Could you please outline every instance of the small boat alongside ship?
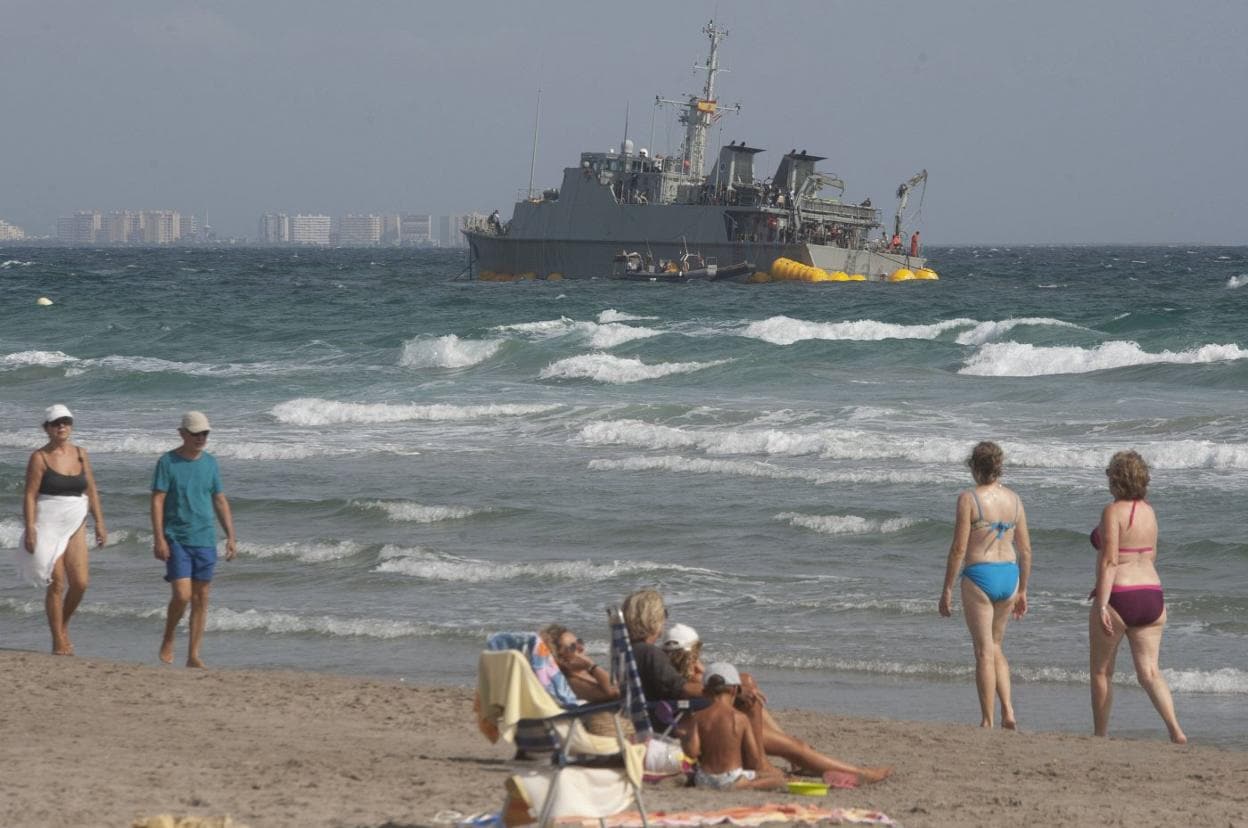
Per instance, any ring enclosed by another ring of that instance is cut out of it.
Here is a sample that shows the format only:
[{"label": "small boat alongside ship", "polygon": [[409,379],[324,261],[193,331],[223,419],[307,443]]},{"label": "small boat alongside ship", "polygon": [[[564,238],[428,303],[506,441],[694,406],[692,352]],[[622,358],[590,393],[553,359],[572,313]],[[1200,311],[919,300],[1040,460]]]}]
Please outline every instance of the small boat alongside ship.
[{"label": "small boat alongside ship", "polygon": [[[503,222],[497,211],[489,217],[469,217],[463,229],[469,249],[468,273],[482,281],[608,277],[657,281],[720,280],[729,271],[750,280],[845,281],[935,279],[920,253],[917,234],[904,224],[911,192],[927,186],[925,169],[897,188],[898,206],[890,229],[869,198],[853,204],[841,200],[847,186],[838,176],[815,169],[823,157],[794,149],[784,154],[770,179],[756,175],[756,158],[764,149],[733,141],[722,147],[710,175],[703,170],[710,126],[739,106],[722,106],[715,97],[719,42],[728,34],[710,22],[702,31],[710,40],[703,91],[680,100],[655,100],[677,106],[686,133],[678,155],[657,156],[625,137],[616,151],[582,153],[578,165],[564,169],[562,186],[535,194],[532,188],[516,202],[511,219]],[[691,247],[703,261],[678,278],[657,266],[660,259],[676,263],[678,272]],[[748,264],[751,270],[737,274],[737,267]]]},{"label": "small boat alongside ship", "polygon": [[611,278],[620,280],[662,282],[714,281],[743,280],[755,273],[755,265],[751,262],[740,262],[720,267],[716,259],[703,257],[700,253],[685,252],[677,259],[663,259],[635,251],[624,251],[615,257]]}]

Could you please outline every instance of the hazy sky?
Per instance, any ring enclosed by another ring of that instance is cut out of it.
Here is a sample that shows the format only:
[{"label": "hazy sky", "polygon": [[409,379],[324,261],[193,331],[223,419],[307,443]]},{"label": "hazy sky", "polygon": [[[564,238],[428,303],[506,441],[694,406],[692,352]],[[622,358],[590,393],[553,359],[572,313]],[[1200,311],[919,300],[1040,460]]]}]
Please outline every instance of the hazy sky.
[{"label": "hazy sky", "polygon": [[[891,212],[896,185],[923,167],[930,172],[920,225],[926,242],[1245,242],[1248,215],[1248,4],[1241,0],[988,0],[628,2],[447,2],[248,0],[244,2],[0,0],[0,217],[37,234],[53,233],[56,217],[78,209],[169,208],[204,215],[220,234],[254,236],[260,212],[510,212],[516,192],[528,184],[536,91],[543,90],[535,186],[554,187],[581,152],[618,145],[631,104],[631,136],[639,147],[649,143],[654,96],[698,91],[703,78],[690,70],[706,53],[701,27],[712,17],[731,31],[721,49],[720,101],[742,103],[741,114],[724,116],[710,143],[744,140],[769,150],[758,159],[766,176],[790,147],[829,157],[820,167],[845,179],[847,200],[867,197]],[[654,122],[655,152],[676,151],[681,136],[668,110]]]}]

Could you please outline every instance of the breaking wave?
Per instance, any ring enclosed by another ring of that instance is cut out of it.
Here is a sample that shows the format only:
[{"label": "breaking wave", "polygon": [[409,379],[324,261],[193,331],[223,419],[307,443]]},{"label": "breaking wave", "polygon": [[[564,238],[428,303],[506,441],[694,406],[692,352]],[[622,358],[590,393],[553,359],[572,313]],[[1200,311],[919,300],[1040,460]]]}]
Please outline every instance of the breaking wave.
[{"label": "breaking wave", "polygon": [[980,345],[999,338],[1004,334],[1020,326],[1049,326],[1069,328],[1080,328],[1081,326],[1056,319],[1044,317],[1029,317],[1023,318],[984,322],[978,323],[972,330],[959,333],[955,340],[958,344],[969,345]]},{"label": "breaking wave", "polygon": [[542,581],[600,581],[646,573],[718,574],[710,570],[648,561],[623,561],[597,562],[588,560],[500,563],[436,553],[423,549],[411,549],[389,546],[381,550],[382,560],[373,571],[431,580],[458,583],[482,583],[526,579]]},{"label": "breaking wave", "polygon": [[927,325],[906,325],[867,320],[831,323],[810,322],[781,315],[748,324],[740,332],[741,336],[758,339],[777,345],[789,345],[806,340],[830,340],[875,341],[889,339],[934,339],[946,331],[958,328],[977,325],[976,320],[960,318]]},{"label": "breaking wave", "polygon": [[259,558],[291,558],[308,563],[319,563],[342,559],[358,554],[366,548],[363,544],[349,540],[332,542],[290,542],[274,544],[244,543],[239,545],[239,554]]},{"label": "breaking wave", "polygon": [[[567,317],[561,317],[557,320],[550,320],[528,323],[520,323],[496,326],[493,330],[504,332],[512,332],[529,335],[541,339],[547,339],[570,335],[576,335],[590,347],[597,349],[609,349],[630,341],[661,335],[662,331],[649,328],[624,325],[615,320],[605,319],[600,323],[574,320]],[[604,317],[611,312],[603,312]]]},{"label": "breaking wave", "polygon": [[504,340],[462,340],[453,333],[433,339],[419,338],[406,341],[399,359],[399,366],[414,368],[463,368],[478,364],[493,357],[504,344]]},{"label": "breaking wave", "polygon": [[662,471],[679,473],[731,475],[781,480],[801,480],[820,485],[835,483],[854,483],[858,484],[885,483],[895,484],[932,482],[935,478],[931,475],[905,471],[853,472],[825,472],[809,469],[788,469],[761,461],[719,460],[668,455],[652,457],[637,457],[622,459],[594,459],[587,465],[590,471]]},{"label": "breaking wave", "polygon": [[976,376],[1023,377],[1062,374],[1077,374],[1146,364],[1199,364],[1248,358],[1248,352],[1234,344],[1211,344],[1180,352],[1164,351],[1153,353],[1142,350],[1136,343],[1127,341],[1110,341],[1094,348],[1068,347],[1041,347],[1015,342],[984,344],[957,373]]},{"label": "breaking wave", "polygon": [[444,404],[427,405],[383,403],[354,403],[314,398],[299,398],[281,403],[273,407],[270,412],[278,421],[292,425],[315,426],[351,423],[388,423],[408,421],[459,421],[495,417],[509,417],[543,413],[556,409],[558,405],[526,404],[456,405]]},{"label": "breaking wave", "polygon": [[400,501],[368,501],[355,504],[362,508],[384,511],[390,520],[421,523],[431,523],[446,520],[462,519],[490,511],[486,509],[474,509],[466,507],[448,506],[427,506],[412,502]]},{"label": "breaking wave", "polygon": [[605,354],[587,354],[560,360],[544,368],[538,376],[542,379],[589,379],[599,382],[613,384],[624,384],[654,379],[677,374],[690,373],[730,362],[732,360],[720,360],[705,362],[696,362],[647,364],[636,358],[623,358]]},{"label": "breaking wave", "polygon": [[837,535],[854,535],[898,532],[914,524],[915,520],[908,518],[894,518],[882,520],[874,520],[854,515],[808,515],[791,512],[776,514],[775,519],[788,521],[790,525],[813,530],[822,534]]},{"label": "breaking wave", "polygon": [[643,316],[630,314],[612,309],[608,309],[601,312],[598,316],[597,322],[604,323],[634,321],[646,321],[660,319],[656,316]]},{"label": "breaking wave", "polygon": [[1248,285],[1248,273],[1235,276],[1229,278],[1226,287],[1229,289],[1237,289]]}]

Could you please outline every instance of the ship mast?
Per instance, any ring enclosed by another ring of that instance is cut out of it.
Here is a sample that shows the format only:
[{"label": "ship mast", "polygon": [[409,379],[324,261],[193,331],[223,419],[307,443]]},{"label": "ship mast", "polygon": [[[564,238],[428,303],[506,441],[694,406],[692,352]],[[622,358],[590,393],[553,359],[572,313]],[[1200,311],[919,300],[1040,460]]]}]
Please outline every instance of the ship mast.
[{"label": "ship mast", "polygon": [[681,120],[686,126],[686,137],[684,142],[682,159],[684,168],[690,176],[700,178],[704,175],[704,165],[707,135],[710,127],[725,112],[739,112],[739,104],[720,108],[715,98],[715,77],[721,70],[718,64],[718,47],[720,42],[729,32],[725,29],[716,28],[712,19],[702,31],[710,40],[710,52],[703,66],[694,66],[695,71],[702,68],[707,74],[702,96],[690,95],[686,102],[656,97],[656,102],[676,105],[684,108],[686,112],[681,116]]}]

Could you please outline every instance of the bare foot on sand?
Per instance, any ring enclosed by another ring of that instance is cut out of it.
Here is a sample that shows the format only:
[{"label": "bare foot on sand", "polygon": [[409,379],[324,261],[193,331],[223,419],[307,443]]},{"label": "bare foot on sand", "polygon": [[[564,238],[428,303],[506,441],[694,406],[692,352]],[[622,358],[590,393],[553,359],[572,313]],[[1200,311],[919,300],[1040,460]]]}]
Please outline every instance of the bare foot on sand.
[{"label": "bare foot on sand", "polygon": [[186,664],[187,668],[206,668],[206,664],[198,657],[188,657]]},{"label": "bare foot on sand", "polygon": [[1002,728],[1013,731],[1017,731],[1017,722],[1013,719],[1003,719],[1002,724]]},{"label": "bare foot on sand", "polygon": [[53,636],[52,654],[57,655],[70,656],[74,655],[74,648],[67,635]]},{"label": "bare foot on sand", "polygon": [[862,784],[872,784],[880,782],[889,777],[893,771],[893,766],[886,766],[882,767],[872,767],[866,768],[858,775]]},{"label": "bare foot on sand", "polygon": [[162,642],[159,652],[159,657],[160,661],[167,664],[171,664],[173,662],[174,652],[174,642],[170,640],[168,641],[162,641]]},{"label": "bare foot on sand", "polygon": [[1181,730],[1176,733],[1172,733],[1170,737],[1172,742],[1176,744],[1183,745],[1187,744],[1188,741],[1186,735]]}]

